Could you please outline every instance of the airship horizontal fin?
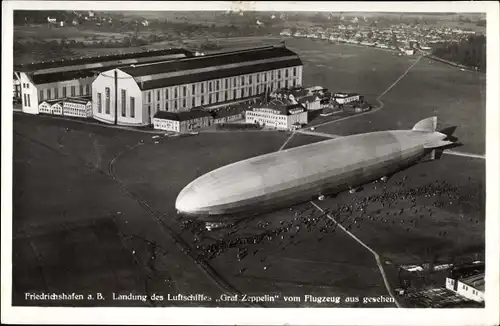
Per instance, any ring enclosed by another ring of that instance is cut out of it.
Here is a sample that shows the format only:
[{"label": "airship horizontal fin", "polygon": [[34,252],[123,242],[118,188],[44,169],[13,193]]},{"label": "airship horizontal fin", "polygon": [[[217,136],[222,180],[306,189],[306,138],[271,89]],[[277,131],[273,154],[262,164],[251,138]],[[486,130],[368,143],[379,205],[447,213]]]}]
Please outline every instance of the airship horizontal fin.
[{"label": "airship horizontal fin", "polygon": [[430,143],[426,144],[425,144],[424,148],[429,148],[427,149],[443,147],[449,145],[454,144],[454,143],[450,141],[441,140],[437,140]]},{"label": "airship horizontal fin", "polygon": [[422,120],[416,123],[413,128],[412,130],[414,131],[429,132],[435,132],[435,131],[437,127],[437,118],[435,115],[434,117],[430,117]]}]

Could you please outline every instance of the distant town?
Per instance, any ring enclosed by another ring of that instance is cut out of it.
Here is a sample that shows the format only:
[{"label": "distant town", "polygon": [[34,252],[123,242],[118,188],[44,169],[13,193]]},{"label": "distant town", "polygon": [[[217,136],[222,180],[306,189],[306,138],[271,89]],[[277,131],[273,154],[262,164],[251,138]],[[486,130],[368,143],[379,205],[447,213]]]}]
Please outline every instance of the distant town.
[{"label": "distant town", "polygon": [[442,27],[431,27],[418,24],[414,25],[410,24],[397,24],[389,26],[388,28],[380,29],[375,26],[369,26],[361,27],[355,24],[359,21],[357,17],[353,17],[352,24],[341,24],[333,28],[328,28],[316,27],[308,29],[284,29],[279,35],[286,36],[303,37],[327,40],[337,42],[363,45],[376,47],[384,49],[399,50],[408,55],[413,55],[416,50],[430,51],[433,45],[449,42],[456,43],[466,39],[468,35],[476,35],[477,31],[456,28]]},{"label": "distant town", "polygon": [[[189,15],[182,12],[175,16],[159,16],[148,19],[140,15],[126,16],[118,12],[71,11],[63,12],[20,12],[15,15],[15,24],[19,27],[14,46],[15,50],[21,54],[28,51],[41,53],[36,61],[42,61],[48,46],[52,48],[49,52],[58,56],[69,55],[69,50],[73,49],[109,47],[114,48],[152,45],[166,42],[172,47],[184,47],[194,51],[216,51],[221,49],[216,38],[255,36],[301,37],[392,50],[408,55],[413,55],[418,51],[474,70],[485,71],[485,18],[480,15],[449,15],[441,17],[430,15],[358,15],[351,13],[317,13],[308,15],[304,13],[270,13],[233,11],[217,12],[207,16],[197,13],[197,19],[187,19]],[[32,39],[29,34],[24,34],[22,27],[28,28],[35,24],[50,29],[57,28],[62,29],[60,33],[46,32],[48,39]],[[85,32],[79,37],[70,37],[75,32],[65,33],[64,29],[76,28]],[[60,35],[57,39],[50,35]]]}]

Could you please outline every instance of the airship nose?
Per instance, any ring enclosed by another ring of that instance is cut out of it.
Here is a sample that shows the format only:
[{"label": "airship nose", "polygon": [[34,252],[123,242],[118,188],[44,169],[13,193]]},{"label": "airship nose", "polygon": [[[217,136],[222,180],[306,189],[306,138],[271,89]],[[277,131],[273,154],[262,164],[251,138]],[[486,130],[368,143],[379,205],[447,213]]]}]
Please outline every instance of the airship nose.
[{"label": "airship nose", "polygon": [[192,214],[197,212],[200,208],[200,198],[197,192],[191,187],[188,186],[182,190],[179,194],[176,200],[175,206],[176,210],[180,213]]}]

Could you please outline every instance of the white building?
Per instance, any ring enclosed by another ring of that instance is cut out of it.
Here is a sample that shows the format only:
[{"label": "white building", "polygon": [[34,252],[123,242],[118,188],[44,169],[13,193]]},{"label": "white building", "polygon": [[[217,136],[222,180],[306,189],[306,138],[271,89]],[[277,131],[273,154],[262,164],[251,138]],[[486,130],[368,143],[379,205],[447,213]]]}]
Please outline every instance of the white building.
[{"label": "white building", "polygon": [[263,126],[272,127],[285,130],[292,130],[296,124],[302,125],[307,124],[308,120],[307,110],[301,104],[289,105],[278,105],[270,104],[268,105],[258,106],[254,107],[250,110],[246,111],[245,116],[245,122],[252,124],[259,124]]},{"label": "white building", "polygon": [[340,104],[346,104],[352,102],[361,100],[360,99],[360,95],[356,93],[337,93],[333,96],[335,101]]},{"label": "white building", "polygon": [[484,300],[485,281],[484,279],[485,273],[475,275],[456,279],[448,277],[446,279],[446,288],[453,291],[462,296],[471,300],[479,302],[483,302]]},{"label": "white building", "polygon": [[42,113],[56,115],[62,115],[63,113],[63,105],[61,100],[45,100],[47,101],[42,101],[39,105],[39,112]]},{"label": "white building", "polygon": [[290,85],[302,85],[302,62],[297,54],[282,46],[266,47],[211,54],[132,67],[118,68],[102,72],[92,84],[93,108],[93,117],[101,122],[140,126],[151,124],[154,116],[158,111],[173,112],[188,111],[195,107],[203,107],[207,109],[213,106],[229,103],[243,102],[262,97],[266,93]]},{"label": "white building", "polygon": [[153,119],[153,123],[154,129],[158,129],[167,131],[182,132],[187,132],[192,131],[198,129],[207,127],[211,125],[213,121],[211,114],[205,111],[197,111],[188,111],[175,113],[171,112],[160,111],[156,113]]},{"label": "white building", "polygon": [[89,97],[84,97],[82,98],[70,98],[50,100],[45,100],[40,103],[38,109],[40,113],[56,115],[60,115],[76,117],[80,117],[87,118],[92,117],[92,103]]},{"label": "white building", "polygon": [[321,104],[321,98],[317,95],[310,95],[312,96],[308,96],[300,98],[298,102],[302,104],[308,111],[314,111],[322,109],[323,107]]},{"label": "white building", "polygon": [[312,87],[293,87],[289,89],[281,89],[274,92],[270,94],[270,97],[284,105],[287,104],[296,104],[300,103],[309,111],[313,111],[322,109],[329,106],[331,101],[331,95],[328,90],[321,86],[314,86]]},{"label": "white building", "polygon": [[414,55],[414,49],[405,49],[404,51],[406,55]]},{"label": "white building", "polygon": [[92,102],[90,96],[85,98],[70,98],[64,99],[63,104],[63,115],[67,116],[80,117],[87,118],[92,117]]}]

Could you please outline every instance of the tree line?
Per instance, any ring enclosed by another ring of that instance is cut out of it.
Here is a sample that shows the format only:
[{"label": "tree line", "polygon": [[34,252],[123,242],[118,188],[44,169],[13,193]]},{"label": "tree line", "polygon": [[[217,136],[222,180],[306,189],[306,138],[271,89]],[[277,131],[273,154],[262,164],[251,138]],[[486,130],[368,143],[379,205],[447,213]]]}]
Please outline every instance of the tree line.
[{"label": "tree line", "polygon": [[434,49],[432,54],[437,57],[446,60],[454,62],[461,65],[475,69],[482,72],[486,72],[486,39],[485,35],[471,35],[461,42],[449,42],[445,43],[441,46]]}]

